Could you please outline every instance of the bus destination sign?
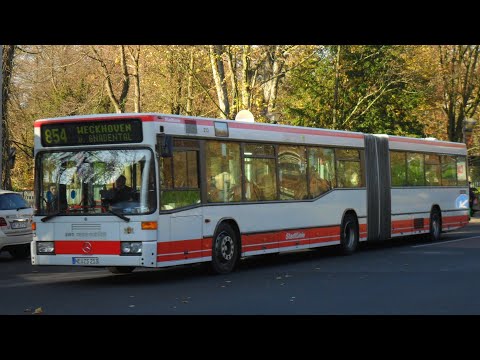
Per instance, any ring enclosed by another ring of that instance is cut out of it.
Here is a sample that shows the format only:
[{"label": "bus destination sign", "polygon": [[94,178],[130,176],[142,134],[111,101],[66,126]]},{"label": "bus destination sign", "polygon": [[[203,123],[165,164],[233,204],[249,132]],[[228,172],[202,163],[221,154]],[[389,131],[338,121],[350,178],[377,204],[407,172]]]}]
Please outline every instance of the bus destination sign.
[{"label": "bus destination sign", "polygon": [[50,123],[41,125],[41,142],[44,147],[57,146],[93,145],[100,144],[131,143],[138,143],[143,141],[142,123],[140,119],[121,119],[117,120],[98,121],[78,122],[68,122]]}]

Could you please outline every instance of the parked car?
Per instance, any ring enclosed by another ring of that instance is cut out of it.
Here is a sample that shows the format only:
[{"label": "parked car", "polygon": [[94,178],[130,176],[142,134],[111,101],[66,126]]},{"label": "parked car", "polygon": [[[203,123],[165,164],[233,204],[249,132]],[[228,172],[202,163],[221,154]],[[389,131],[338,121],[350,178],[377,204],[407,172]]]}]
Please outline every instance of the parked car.
[{"label": "parked car", "polygon": [[32,223],[33,209],[28,204],[21,194],[17,192],[6,190],[0,190],[0,252],[7,251],[15,258],[26,258],[30,256],[30,244],[33,240],[32,229]]}]

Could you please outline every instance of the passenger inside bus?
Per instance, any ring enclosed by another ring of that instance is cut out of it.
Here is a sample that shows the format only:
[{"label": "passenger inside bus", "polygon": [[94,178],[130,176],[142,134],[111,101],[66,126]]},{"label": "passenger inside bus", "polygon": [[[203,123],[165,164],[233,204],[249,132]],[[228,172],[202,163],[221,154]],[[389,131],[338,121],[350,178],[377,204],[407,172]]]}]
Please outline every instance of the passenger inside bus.
[{"label": "passenger inside bus", "polygon": [[46,195],[47,201],[47,212],[54,212],[58,211],[58,201],[57,186],[55,185],[51,185],[50,188],[49,193],[48,191]]},{"label": "passenger inside bus", "polygon": [[320,177],[319,175],[314,173],[311,177],[310,182],[310,189],[311,195],[312,197],[316,197],[330,190],[331,189],[331,185],[329,181],[325,179]]},{"label": "passenger inside bus", "polygon": [[[245,199],[248,201],[258,201],[263,199],[263,194],[260,188],[253,181],[245,180]],[[241,184],[239,184],[232,188],[232,195],[233,201],[240,201],[241,199],[242,189]]]},{"label": "passenger inside bus", "polygon": [[[208,192],[208,202],[221,202],[236,201],[231,199],[232,185],[234,185],[231,180],[231,176],[230,173],[226,171],[211,177]],[[236,199],[240,201],[240,198]]]}]

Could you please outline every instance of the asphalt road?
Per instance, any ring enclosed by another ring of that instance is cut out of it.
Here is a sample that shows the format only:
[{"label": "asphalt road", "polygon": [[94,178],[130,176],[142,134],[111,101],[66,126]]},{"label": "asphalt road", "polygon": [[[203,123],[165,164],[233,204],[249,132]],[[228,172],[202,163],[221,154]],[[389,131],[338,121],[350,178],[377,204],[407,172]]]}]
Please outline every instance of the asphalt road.
[{"label": "asphalt road", "polygon": [[243,259],[237,272],[227,275],[211,275],[205,265],[149,270],[137,270],[131,274],[114,275],[103,269],[53,266],[32,266],[29,260],[14,260],[5,252],[0,254],[0,315],[227,315],[465,315],[480,314],[480,219],[474,218],[466,228],[443,235],[440,242],[430,243],[418,238],[405,238],[374,245],[362,244],[360,251],[351,256],[340,256],[332,249],[326,248],[279,255],[272,255]]}]

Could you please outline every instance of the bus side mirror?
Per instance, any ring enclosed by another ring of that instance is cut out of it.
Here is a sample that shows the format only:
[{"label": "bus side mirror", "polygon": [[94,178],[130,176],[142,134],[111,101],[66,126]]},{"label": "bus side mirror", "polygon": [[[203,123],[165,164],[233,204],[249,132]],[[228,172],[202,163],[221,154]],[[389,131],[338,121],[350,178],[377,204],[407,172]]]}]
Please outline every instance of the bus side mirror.
[{"label": "bus side mirror", "polygon": [[172,157],[173,155],[173,138],[171,135],[161,134],[157,136],[157,143],[158,151],[161,157]]}]

